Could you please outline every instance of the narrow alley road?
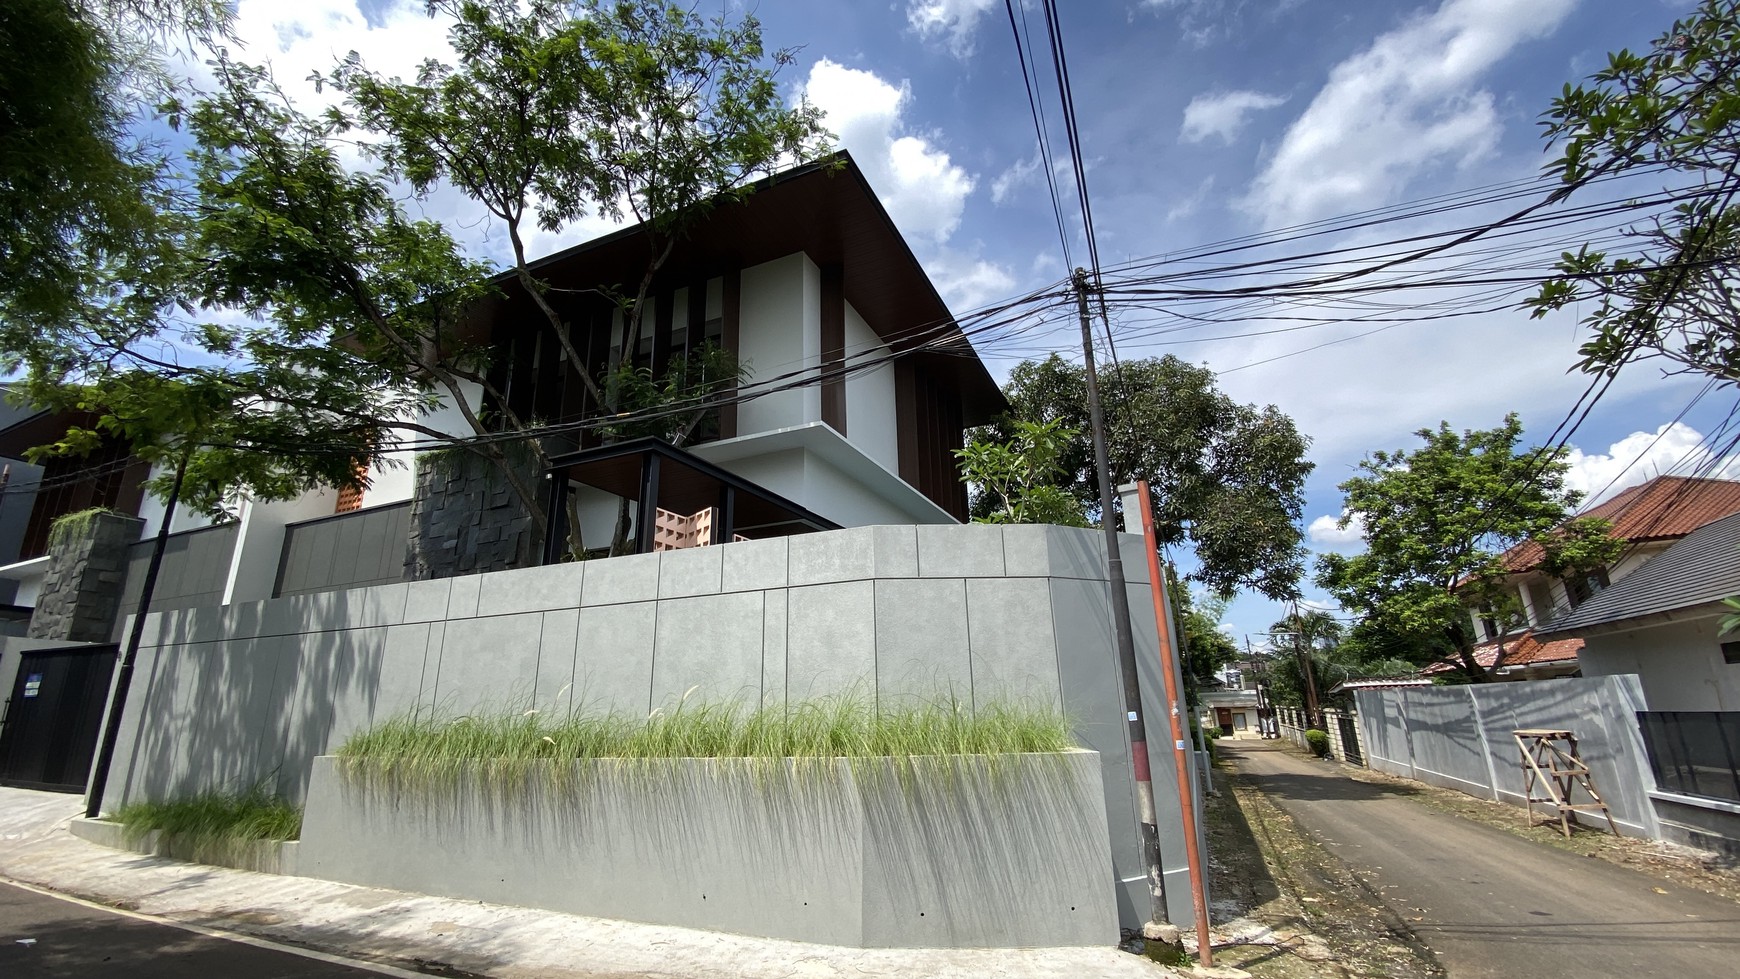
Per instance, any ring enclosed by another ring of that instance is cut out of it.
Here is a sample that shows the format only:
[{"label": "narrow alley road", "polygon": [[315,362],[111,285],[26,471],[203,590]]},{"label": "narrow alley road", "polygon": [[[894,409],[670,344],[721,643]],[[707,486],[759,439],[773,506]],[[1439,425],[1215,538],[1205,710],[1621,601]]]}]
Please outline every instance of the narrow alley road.
[{"label": "narrow alley road", "polygon": [[1227,741],[1216,745],[1245,781],[1286,811],[1303,830],[1354,870],[1437,957],[1452,979],[1534,976],[1621,977],[1740,977],[1740,904],[1668,883],[1610,863],[1551,848],[1431,808],[1408,797],[1406,790],[1351,780],[1327,763],[1314,762],[1275,742]]},{"label": "narrow alley road", "polygon": [[121,915],[0,882],[0,975],[12,979],[81,979],[85,977],[124,976],[134,979],[215,979],[372,979],[383,975],[408,976],[403,970],[349,965],[269,947],[201,935],[167,925]]}]

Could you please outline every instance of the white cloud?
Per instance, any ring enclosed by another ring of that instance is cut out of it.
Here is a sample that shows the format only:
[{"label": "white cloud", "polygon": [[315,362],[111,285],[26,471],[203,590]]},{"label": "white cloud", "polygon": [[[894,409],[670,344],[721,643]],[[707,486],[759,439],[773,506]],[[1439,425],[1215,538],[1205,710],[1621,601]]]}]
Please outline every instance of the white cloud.
[{"label": "white cloud", "polygon": [[962,314],[992,301],[1009,296],[1017,284],[1014,276],[1002,266],[975,256],[944,248],[924,262],[926,269],[941,295],[956,314]]},{"label": "white cloud", "polygon": [[1586,495],[1585,506],[1599,503],[1625,489],[1643,483],[1661,473],[1698,474],[1730,479],[1740,475],[1740,458],[1716,463],[1698,431],[1680,422],[1673,422],[1657,428],[1654,432],[1637,431],[1611,444],[1605,453],[1586,453],[1575,447],[1568,449],[1565,460],[1570,467],[1566,474],[1566,486]]},{"label": "white cloud", "polygon": [[1194,98],[1185,109],[1179,138],[1186,143],[1198,143],[1211,136],[1218,136],[1224,143],[1231,144],[1245,126],[1249,113],[1278,107],[1286,101],[1286,97],[1242,90],[1238,91],[1205,93]]},{"label": "white cloud", "polygon": [[1036,182],[1035,178],[1039,173],[1042,162],[1041,156],[1036,153],[1032,158],[1018,162],[996,177],[992,183],[992,202],[999,205],[1003,204],[1011,193],[1016,190]]},{"label": "white cloud", "polygon": [[803,92],[825,115],[825,125],[839,136],[840,144],[850,151],[901,231],[908,236],[926,238],[941,244],[957,229],[966,199],[976,186],[976,180],[926,137],[906,133],[901,111],[911,95],[906,82],[894,86],[871,71],[849,68],[824,58],[812,66]]},{"label": "white cloud", "polygon": [[[341,103],[344,95],[329,85],[317,89],[308,77],[315,73],[328,74],[349,51],[356,51],[367,67],[388,77],[412,78],[424,59],[454,60],[448,37],[450,18],[430,16],[423,0],[390,0],[365,18],[354,0],[305,0],[289,5],[273,0],[240,0],[233,25],[239,42],[233,56],[244,62],[265,64],[299,109],[311,114]],[[508,260],[512,251],[503,228],[480,205],[452,187],[441,184],[422,200],[413,200],[405,187],[406,208],[415,216],[438,220],[465,248],[500,261]],[[616,222],[589,216],[552,233],[531,225],[525,230],[529,254],[535,258],[616,229]],[[178,66],[198,84],[209,87],[213,78],[198,54]],[[346,165],[358,169],[375,165],[353,145],[344,142],[337,148]]]},{"label": "white cloud", "polygon": [[1287,131],[1244,204],[1271,227],[1289,226],[1324,216],[1375,206],[1395,200],[1414,176],[1450,161],[1463,166],[1489,153],[1495,145],[1500,124],[1493,94],[1480,86],[1489,69],[1523,43],[1550,34],[1569,15],[1577,0],[1446,0],[1437,10],[1378,37],[1370,47],[1335,66],[1322,90]]},{"label": "white cloud", "polygon": [[921,38],[932,39],[946,35],[950,49],[957,57],[966,58],[973,50],[973,31],[979,18],[995,5],[995,0],[913,0],[907,7],[908,24]]},{"label": "white cloud", "polygon": [[1168,210],[1166,217],[1168,223],[1176,221],[1195,214],[1208,199],[1214,187],[1216,179],[1215,174],[1210,174],[1198,186],[1196,190],[1188,197],[1175,201]]},{"label": "white cloud", "polygon": [[1329,515],[1321,515],[1312,520],[1307,529],[1307,536],[1313,542],[1331,549],[1360,544],[1364,538],[1365,527],[1363,517],[1356,515],[1351,518],[1345,528],[1338,525],[1342,517]]}]

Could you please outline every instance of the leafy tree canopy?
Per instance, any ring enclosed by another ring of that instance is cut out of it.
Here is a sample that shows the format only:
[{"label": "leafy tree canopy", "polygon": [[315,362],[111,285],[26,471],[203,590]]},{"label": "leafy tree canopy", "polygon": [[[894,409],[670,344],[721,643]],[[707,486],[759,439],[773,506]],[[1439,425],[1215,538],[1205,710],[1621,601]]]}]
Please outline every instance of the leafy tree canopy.
[{"label": "leafy tree canopy", "polygon": [[[1146,479],[1150,483],[1156,532],[1161,544],[1192,546],[1200,566],[1190,577],[1223,594],[1247,586],[1277,600],[1293,596],[1304,567],[1300,520],[1304,480],[1314,466],[1304,458],[1309,441],[1278,408],[1239,404],[1217,388],[1213,372],[1170,356],[1129,361],[1100,373],[1111,469],[1121,479]],[[1055,356],[1017,365],[1004,389],[1012,408],[1006,417],[974,434],[973,442],[1010,443],[1020,422],[1055,423],[1070,435],[1058,449],[1056,485],[1071,495],[1082,513],[1096,513],[1100,496],[1090,439],[1084,367]],[[989,513],[998,503],[983,493],[975,500],[975,514]]]},{"label": "leafy tree canopy", "polygon": [[1198,689],[1215,682],[1217,673],[1239,657],[1240,650],[1236,642],[1220,627],[1229,601],[1226,597],[1210,594],[1196,596],[1182,580],[1170,562],[1165,567],[1168,585],[1168,596],[1173,605],[1174,617],[1180,633],[1183,671],[1187,687],[1187,703],[1196,704]]},{"label": "leafy tree canopy", "polygon": [[963,479],[978,493],[975,521],[989,523],[1032,523],[1068,526],[1088,525],[1078,501],[1056,483],[1061,473],[1058,456],[1065,443],[1077,434],[1064,430],[1058,421],[1033,422],[1018,420],[1012,422],[1013,436],[1006,442],[975,438],[955,454],[959,460]]},{"label": "leafy tree canopy", "polygon": [[1541,540],[1558,567],[1598,568],[1615,557],[1620,546],[1599,523],[1581,522],[1564,532],[1554,533],[1582,497],[1564,486],[1565,463],[1560,452],[1516,449],[1523,430],[1519,418],[1511,413],[1498,428],[1455,432],[1446,424],[1416,432],[1424,444],[1413,451],[1376,452],[1360,464],[1361,474],[1339,485],[1345,496],[1342,526],[1359,525],[1366,549],[1358,555],[1328,554],[1319,559],[1317,582],[1384,636],[1405,637],[1428,648],[1433,639],[1456,652],[1471,678],[1485,678],[1473,655],[1476,640],[1468,614],[1469,606],[1484,606],[1495,616],[1514,620],[1516,598],[1503,584],[1506,571],[1498,558],[1508,548],[1530,538]]},{"label": "leafy tree canopy", "polygon": [[1593,337],[1581,348],[1581,370],[1608,376],[1635,359],[1662,358],[1679,370],[1707,374],[1728,383],[1740,382],[1740,334],[1733,325],[1740,314],[1733,288],[1740,255],[1740,207],[1733,202],[1740,187],[1740,1],[1705,0],[1693,15],[1677,22],[1643,54],[1620,50],[1585,84],[1567,85],[1547,114],[1546,137],[1561,152],[1549,168],[1571,187],[1597,176],[1635,171],[1668,173],[1683,196],[1674,207],[1633,229],[1624,245],[1607,251],[1584,247],[1563,257],[1559,268],[1570,277],[1547,283],[1529,303],[1537,317],[1572,304],[1583,304]]}]

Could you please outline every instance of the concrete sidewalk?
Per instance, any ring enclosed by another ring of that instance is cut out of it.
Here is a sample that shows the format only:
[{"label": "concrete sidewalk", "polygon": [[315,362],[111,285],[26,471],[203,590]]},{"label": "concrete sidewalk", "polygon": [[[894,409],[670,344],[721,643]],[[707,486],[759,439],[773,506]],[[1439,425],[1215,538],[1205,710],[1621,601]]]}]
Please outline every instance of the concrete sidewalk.
[{"label": "concrete sidewalk", "polygon": [[687,929],[635,924],[181,863],[101,847],[70,836],[66,825],[83,810],[79,797],[0,787],[0,876],[150,915],[414,969],[446,970],[509,979],[562,979],[684,976],[696,979],[822,979],[873,976],[1034,979],[1057,976],[1149,979],[1172,974],[1137,956],[1111,948],[866,950],[760,939]]},{"label": "concrete sidewalk", "polygon": [[1351,780],[1339,764],[1313,760],[1278,742],[1221,742],[1218,747],[1247,784],[1263,793],[1355,872],[1368,888],[1435,954],[1452,979],[1535,975],[1597,977],[1740,975],[1740,904],[1691,890],[1601,860],[1582,857],[1436,810],[1409,798],[1408,789]]}]

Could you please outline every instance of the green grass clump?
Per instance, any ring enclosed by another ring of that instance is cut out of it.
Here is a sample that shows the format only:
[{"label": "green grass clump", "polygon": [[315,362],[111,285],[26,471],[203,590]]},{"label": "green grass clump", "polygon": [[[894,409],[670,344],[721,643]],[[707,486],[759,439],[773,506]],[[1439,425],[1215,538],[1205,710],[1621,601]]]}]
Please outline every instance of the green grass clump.
[{"label": "green grass clump", "polygon": [[302,810],[283,799],[256,788],[245,792],[210,791],[174,800],[130,802],[113,812],[109,818],[122,824],[128,837],[135,840],[155,830],[194,845],[294,840],[299,837],[302,819]]},{"label": "green grass clump", "polygon": [[497,776],[527,771],[535,763],[569,759],[618,759],[636,761],[677,758],[852,759],[1063,752],[1075,747],[1067,720],[1054,709],[995,703],[975,709],[956,702],[878,708],[864,698],[840,697],[749,710],[734,704],[680,704],[639,719],[617,713],[548,718],[536,711],[494,711],[455,717],[400,715],[350,737],[336,752],[341,759],[426,784],[449,781],[460,772],[480,768]]},{"label": "green grass clump", "polygon": [[87,535],[90,527],[99,516],[117,512],[107,508],[96,507],[70,513],[55,519],[50,525],[48,543],[50,549],[56,549],[71,541]]}]

